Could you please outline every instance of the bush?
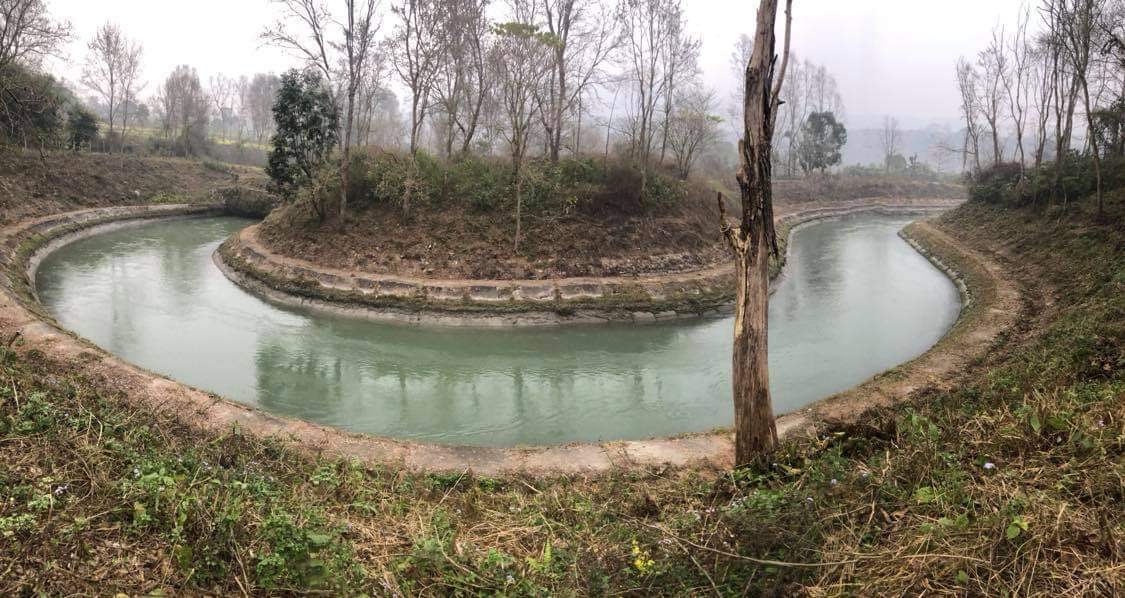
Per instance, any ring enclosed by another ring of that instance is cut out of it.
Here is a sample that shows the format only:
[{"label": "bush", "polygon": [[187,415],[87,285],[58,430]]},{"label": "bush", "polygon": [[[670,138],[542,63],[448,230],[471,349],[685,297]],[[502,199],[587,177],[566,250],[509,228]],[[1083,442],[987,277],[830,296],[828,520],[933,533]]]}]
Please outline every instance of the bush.
[{"label": "bush", "polygon": [[65,146],[65,106],[78,104],[72,94],[59,84],[49,75],[32,71],[12,63],[0,69],[0,87],[4,92],[0,97],[0,143],[16,144],[43,149],[53,149]]},{"label": "bush", "polygon": [[234,185],[218,189],[214,192],[222,202],[226,211],[234,215],[261,218],[269,214],[278,203],[278,198],[262,189],[255,188],[242,185]]},{"label": "bush", "polygon": [[[459,206],[478,213],[514,210],[515,183],[512,164],[504,159],[472,156],[448,163],[425,152],[419,152],[412,163],[409,156],[382,150],[360,149],[353,151],[347,172],[349,205],[360,209],[366,206],[401,207],[409,187],[411,206],[434,209]],[[643,184],[645,192],[642,198],[642,173],[630,164],[587,158],[569,158],[553,163],[548,160],[528,160],[523,167],[523,207],[526,212],[553,215],[622,213],[633,214],[663,209],[687,198],[686,184],[665,173],[650,172]],[[338,193],[338,185],[319,184],[318,189]],[[322,169],[327,177],[337,167],[330,162]]]},{"label": "bush", "polygon": [[[972,201],[994,204],[1027,205],[1048,200],[1051,195],[1055,172],[1055,162],[1048,162],[1037,168],[1027,167],[1022,178],[1019,163],[1004,163],[987,169],[969,179],[969,196]],[[1071,152],[1064,158],[1059,184],[1059,195],[1072,201],[1093,194],[1096,190],[1097,179],[1092,157]],[[1104,191],[1125,187],[1125,161],[1120,158],[1111,158],[1102,160],[1101,167]]]},{"label": "bush", "polygon": [[95,115],[85,108],[76,105],[71,107],[68,113],[67,126],[67,149],[77,152],[81,150],[90,148],[98,133],[98,123]]}]

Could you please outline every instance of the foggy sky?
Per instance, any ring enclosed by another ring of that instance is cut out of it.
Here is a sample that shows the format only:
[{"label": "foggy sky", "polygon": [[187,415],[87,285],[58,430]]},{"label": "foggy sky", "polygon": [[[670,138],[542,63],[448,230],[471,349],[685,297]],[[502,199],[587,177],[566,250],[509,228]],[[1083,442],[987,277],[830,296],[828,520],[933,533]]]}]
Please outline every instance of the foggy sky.
[{"label": "foggy sky", "polygon": [[[850,127],[877,126],[884,114],[894,115],[907,128],[938,124],[954,125],[958,119],[958,100],[953,73],[958,55],[972,56],[986,44],[996,23],[1013,24],[1022,0],[794,0],[793,50],[802,58],[825,64],[838,80]],[[89,0],[48,0],[53,16],[71,20],[76,34],[66,60],[56,61],[51,70],[74,83],[79,79],[87,41],[99,25],[108,20],[119,24],[127,35],[144,45],[144,76],[149,83],[141,97],[152,95],[158,83],[178,64],[195,65],[205,86],[208,76],[220,72],[229,76],[262,72],[281,72],[297,62],[276,48],[261,46],[258,36],[264,27],[275,20],[276,9],[266,0],[117,0],[93,2]],[[717,89],[724,102],[729,101],[733,75],[729,58],[739,33],[752,33],[757,3],[749,0],[684,0],[690,30],[703,39],[701,62],[705,83]],[[383,34],[391,32],[393,18],[385,18]]]}]

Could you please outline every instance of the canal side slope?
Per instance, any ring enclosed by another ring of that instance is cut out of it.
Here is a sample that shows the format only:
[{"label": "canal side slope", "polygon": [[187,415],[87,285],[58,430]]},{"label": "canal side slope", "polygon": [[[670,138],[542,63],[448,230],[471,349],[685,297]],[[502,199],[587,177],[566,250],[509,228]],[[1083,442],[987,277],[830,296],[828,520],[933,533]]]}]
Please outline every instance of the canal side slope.
[{"label": "canal side slope", "polygon": [[[144,409],[169,410],[201,429],[217,431],[236,426],[259,435],[289,439],[306,449],[354,457],[370,463],[400,463],[414,470],[439,471],[471,470],[483,474],[524,472],[539,475],[600,472],[663,465],[706,465],[727,467],[731,454],[731,439],[728,431],[649,440],[525,448],[480,448],[407,442],[356,434],[266,413],[186,386],[137,367],[61,330],[35,300],[31,280],[40,257],[71,239],[140,219],[188,215],[212,208],[184,206],[137,207],[88,210],[32,220],[3,229],[0,241],[8,249],[4,258],[7,273],[6,300],[0,307],[0,322],[7,322],[25,345],[64,363],[78,363],[87,375],[123,392]],[[1013,311],[1004,304],[959,327],[935,350],[900,368],[894,385],[879,384],[875,392],[865,391],[866,385],[853,391],[854,401],[842,414],[851,420],[860,419],[878,396],[882,402],[898,402],[929,377],[949,374],[983,351],[983,345],[1002,329]],[[1004,285],[1000,268],[980,265],[988,259],[948,237],[915,235],[956,272],[966,272],[967,289],[981,299],[973,305],[994,305],[992,288]],[[825,421],[842,419],[838,408],[831,418],[818,404],[778,420],[783,437],[814,434]],[[980,335],[962,334],[987,326]]]},{"label": "canal side slope", "polygon": [[[231,280],[248,290],[280,304],[310,306],[334,312],[380,320],[418,324],[485,326],[531,326],[620,322],[640,323],[728,313],[733,296],[734,275],[730,258],[713,256],[701,267],[678,271],[609,276],[588,276],[538,279],[445,279],[335,268],[275,252],[262,236],[269,222],[245,228],[220,246],[214,259]],[[836,201],[780,202],[776,213],[780,247],[784,248],[791,229],[805,222],[866,211],[932,211],[953,208],[962,200],[938,198],[868,198]],[[785,257],[775,261],[772,274],[780,273]]]},{"label": "canal side slope", "polygon": [[[419,472],[406,462],[364,460],[357,452],[293,450],[288,429],[268,438],[263,424],[198,426],[209,405],[185,403],[179,385],[139,374],[31,318],[6,293],[0,300],[0,357],[0,556],[0,593],[252,594],[282,592],[441,594],[453,592],[523,594],[613,593],[832,594],[849,587],[873,594],[1017,592],[1028,589],[1050,595],[1113,595],[1124,584],[1120,543],[1125,380],[1125,247],[1122,243],[1125,197],[1115,195],[1106,221],[1095,219],[1090,201],[1071,203],[1066,212],[968,204],[909,234],[923,244],[931,231],[982,260],[981,275],[995,274],[1019,291],[1018,300],[1001,304],[935,242],[935,255],[961,267],[981,321],[1007,313],[1014,325],[982,343],[985,354],[963,353],[966,364],[918,384],[906,402],[789,438],[771,458],[735,473],[703,467],[677,471],[660,465],[588,475],[491,475],[451,459],[447,473]],[[965,318],[960,334],[973,339],[975,327]]]}]

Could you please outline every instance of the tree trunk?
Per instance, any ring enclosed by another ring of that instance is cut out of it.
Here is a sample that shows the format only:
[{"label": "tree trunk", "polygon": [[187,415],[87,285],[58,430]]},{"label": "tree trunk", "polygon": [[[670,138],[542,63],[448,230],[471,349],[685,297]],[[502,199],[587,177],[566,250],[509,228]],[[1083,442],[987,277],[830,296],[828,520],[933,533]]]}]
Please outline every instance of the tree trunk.
[{"label": "tree trunk", "polygon": [[1081,80],[1087,116],[1087,130],[1094,163],[1096,180],[1096,192],[1098,215],[1099,220],[1104,218],[1103,187],[1102,183],[1101,162],[1101,158],[1099,150],[1093,111],[1090,102],[1090,98],[1087,79],[1083,76]]},{"label": "tree trunk", "polygon": [[736,229],[727,222],[721,193],[719,199],[721,230],[736,257],[737,282],[732,363],[732,382],[735,418],[735,466],[750,464],[758,456],[776,449],[778,441],[770,394],[768,368],[768,268],[770,256],[777,253],[772,207],[771,179],[772,175],[771,151],[775,112],[778,106],[778,94],[788,60],[791,0],[786,1],[786,29],[785,48],[775,85],[774,29],[778,0],[760,0],[754,48],[745,72],[744,119],[744,135],[739,145],[741,163],[737,175],[741,198],[742,214],[740,224]]},{"label": "tree trunk", "polygon": [[521,158],[517,158],[515,165],[516,192],[515,197],[516,208],[515,213],[515,224],[514,253],[518,255],[521,235],[522,199],[522,193]]},{"label": "tree trunk", "polygon": [[[735,409],[736,446],[736,465],[748,464],[754,456],[773,450],[778,442],[769,386],[768,359],[768,268],[770,249],[765,226],[755,224],[743,250],[737,252],[737,268],[738,281],[732,366]],[[747,191],[743,189],[744,200]]]},{"label": "tree trunk", "polygon": [[349,83],[343,151],[341,170],[341,184],[339,218],[342,224],[346,216],[347,205],[348,201],[348,178],[350,162],[350,150],[354,117],[355,98],[356,90],[354,84]]}]

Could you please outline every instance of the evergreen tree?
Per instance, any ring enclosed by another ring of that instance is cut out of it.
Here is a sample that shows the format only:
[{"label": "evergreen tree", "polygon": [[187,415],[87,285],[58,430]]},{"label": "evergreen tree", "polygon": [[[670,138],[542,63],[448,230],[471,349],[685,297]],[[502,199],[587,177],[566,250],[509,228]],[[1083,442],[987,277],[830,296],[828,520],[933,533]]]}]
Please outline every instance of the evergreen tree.
[{"label": "evergreen tree", "polygon": [[95,115],[88,110],[78,105],[73,105],[68,112],[67,123],[67,138],[66,143],[67,149],[77,152],[85,148],[89,148],[96,137],[98,132],[98,123]]},{"label": "evergreen tree", "polygon": [[841,162],[842,156],[841,150],[847,141],[847,131],[843,124],[838,123],[833,113],[829,111],[811,113],[808,117],[801,129],[798,151],[798,157],[801,168],[806,174],[815,170],[824,171],[828,168]]},{"label": "evergreen tree", "polygon": [[314,71],[302,71],[294,69],[282,75],[280,88],[272,110],[277,129],[271,140],[272,147],[268,157],[267,173],[272,180],[272,189],[286,199],[291,199],[299,188],[306,184],[317,170],[328,158],[338,138],[338,117],[336,107],[320,75]]}]

